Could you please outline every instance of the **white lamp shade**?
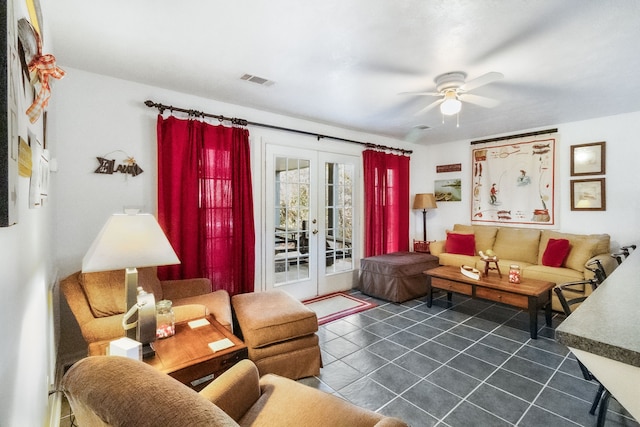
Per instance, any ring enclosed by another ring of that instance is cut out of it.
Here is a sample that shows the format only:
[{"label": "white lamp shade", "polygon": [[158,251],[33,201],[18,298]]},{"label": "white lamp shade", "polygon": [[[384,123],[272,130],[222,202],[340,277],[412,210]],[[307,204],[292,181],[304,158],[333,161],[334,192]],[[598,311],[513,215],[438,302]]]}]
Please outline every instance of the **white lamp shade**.
[{"label": "white lamp shade", "polygon": [[147,214],[114,214],[108,220],[94,241],[83,259],[82,266],[82,272],[94,272],[116,270],[120,269],[179,264],[180,262],[175,252],[154,216]]}]

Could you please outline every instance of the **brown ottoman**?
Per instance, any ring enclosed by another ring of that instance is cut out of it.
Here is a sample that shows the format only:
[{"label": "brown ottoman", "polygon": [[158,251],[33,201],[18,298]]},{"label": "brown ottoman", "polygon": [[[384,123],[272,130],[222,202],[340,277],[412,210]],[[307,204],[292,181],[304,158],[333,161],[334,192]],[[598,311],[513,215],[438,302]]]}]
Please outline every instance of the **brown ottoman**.
[{"label": "brown ottoman", "polygon": [[318,329],[318,323],[316,313],[288,294],[282,291],[268,291],[270,292],[239,294],[232,297],[232,306],[238,326],[237,334],[241,336],[248,348],[248,355],[258,368],[260,375],[271,373],[294,379],[318,375],[322,364],[318,337],[316,333]]},{"label": "brown ottoman", "polygon": [[422,272],[439,266],[438,257],[426,253],[410,252],[395,252],[361,259],[360,270],[359,289],[365,294],[393,302],[402,302],[423,296],[427,294],[426,280]]}]

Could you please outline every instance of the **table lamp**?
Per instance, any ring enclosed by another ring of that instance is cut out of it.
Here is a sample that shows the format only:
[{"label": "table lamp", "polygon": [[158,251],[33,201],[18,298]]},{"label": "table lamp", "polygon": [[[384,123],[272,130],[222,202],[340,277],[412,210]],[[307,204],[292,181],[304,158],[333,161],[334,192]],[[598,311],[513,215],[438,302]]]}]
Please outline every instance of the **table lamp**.
[{"label": "table lamp", "polygon": [[[175,252],[154,216],[150,214],[127,213],[123,214],[113,214],[107,221],[82,260],[82,273],[107,271],[125,269],[125,296],[126,300],[125,319],[135,312],[134,308],[138,303],[138,272],[136,268],[176,264],[180,262]],[[129,338],[136,339],[144,345],[155,340],[155,303],[153,302],[153,316],[151,320],[151,307],[146,307],[146,311],[140,310],[141,315],[138,321],[137,330],[125,326],[126,319],[123,323]],[[141,301],[150,301],[148,294]]]},{"label": "table lamp", "polygon": [[436,202],[434,194],[430,193],[424,193],[420,194],[416,194],[413,205],[413,209],[423,209],[423,228],[424,236],[423,241],[427,243],[426,217],[427,209],[433,209],[437,208]]}]

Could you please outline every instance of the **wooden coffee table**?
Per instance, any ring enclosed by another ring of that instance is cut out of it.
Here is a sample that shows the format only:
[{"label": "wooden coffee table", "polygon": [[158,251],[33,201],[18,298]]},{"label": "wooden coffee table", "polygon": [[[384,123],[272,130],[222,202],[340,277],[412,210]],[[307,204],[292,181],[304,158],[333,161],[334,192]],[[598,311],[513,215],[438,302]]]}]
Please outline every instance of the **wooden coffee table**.
[{"label": "wooden coffee table", "polygon": [[551,282],[522,278],[520,284],[510,283],[507,278],[500,278],[497,273],[484,276],[477,280],[472,279],[462,274],[459,267],[447,266],[443,266],[422,272],[427,276],[427,306],[432,307],[434,289],[440,289],[447,292],[448,305],[451,306],[452,292],[478,298],[502,303],[522,309],[528,310],[530,321],[530,335],[532,339],[537,339],[537,318],[538,310],[545,309],[545,318],[547,326],[551,326],[551,300],[552,290],[556,284]]},{"label": "wooden coffee table", "polygon": [[[172,337],[156,340],[152,345],[155,351],[155,355],[144,359],[144,362],[169,375],[196,390],[202,389],[210,382],[239,361],[248,357],[248,351],[246,346],[243,342],[215,320],[210,314],[206,318],[210,324],[192,329],[187,322],[175,323],[176,334]],[[227,338],[233,342],[233,347],[214,352],[208,345],[209,343]],[[107,341],[103,354],[107,353],[108,345]]]}]

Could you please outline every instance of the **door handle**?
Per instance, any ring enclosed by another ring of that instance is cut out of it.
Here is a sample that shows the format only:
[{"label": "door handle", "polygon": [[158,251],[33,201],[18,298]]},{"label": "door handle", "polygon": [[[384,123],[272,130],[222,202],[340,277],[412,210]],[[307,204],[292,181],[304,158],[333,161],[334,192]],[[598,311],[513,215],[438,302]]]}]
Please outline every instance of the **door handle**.
[{"label": "door handle", "polygon": [[316,235],[318,232],[317,228],[316,230],[315,228],[312,232],[313,235]]}]

